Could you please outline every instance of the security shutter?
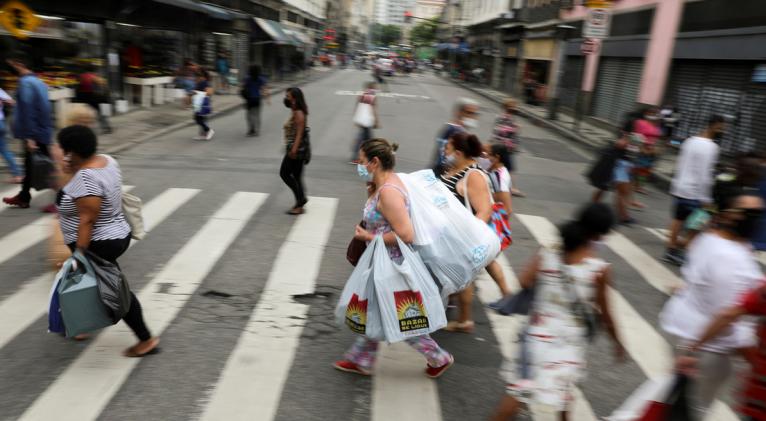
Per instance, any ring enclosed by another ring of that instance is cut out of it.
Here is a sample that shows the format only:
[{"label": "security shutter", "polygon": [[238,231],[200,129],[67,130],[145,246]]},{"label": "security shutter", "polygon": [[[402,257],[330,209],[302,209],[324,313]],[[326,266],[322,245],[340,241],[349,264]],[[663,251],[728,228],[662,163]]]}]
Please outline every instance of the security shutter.
[{"label": "security shutter", "polygon": [[667,97],[669,102],[676,106],[682,114],[676,136],[683,138],[697,134],[705,128],[707,120],[712,114],[722,114],[731,119],[721,144],[722,150],[726,155],[753,149],[764,149],[766,140],[766,85],[750,83],[755,63],[748,63],[721,61],[707,61],[679,60],[674,63]]},{"label": "security shutter", "polygon": [[245,77],[248,70],[249,52],[248,53],[249,39],[249,35],[246,33],[237,33],[235,36],[234,61],[236,68],[239,69],[238,77],[241,81]]},{"label": "security shutter", "polygon": [[641,58],[624,58],[604,57],[601,62],[594,96],[593,115],[616,125],[622,125],[627,114],[635,110],[638,97],[643,63]]},{"label": "security shutter", "polygon": [[502,88],[506,93],[512,94],[514,88],[517,75],[518,61],[517,59],[504,59],[503,80],[503,84]]},{"label": "security shutter", "polygon": [[559,90],[559,94],[560,104],[565,107],[572,109],[576,107],[577,96],[581,86],[582,75],[584,62],[582,56],[568,56],[565,63],[565,66]]}]

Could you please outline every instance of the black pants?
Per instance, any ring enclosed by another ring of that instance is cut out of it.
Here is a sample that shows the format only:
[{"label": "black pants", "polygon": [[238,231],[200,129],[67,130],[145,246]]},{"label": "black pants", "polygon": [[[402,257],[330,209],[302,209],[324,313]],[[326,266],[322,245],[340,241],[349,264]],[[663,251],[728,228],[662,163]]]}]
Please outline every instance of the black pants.
[{"label": "black pants", "polygon": [[209,126],[207,124],[207,116],[203,115],[195,114],[195,122],[201,127],[205,134],[207,134],[210,130]]},{"label": "black pants", "polygon": [[363,143],[373,138],[372,128],[364,127],[360,127],[356,140],[355,146],[353,151],[352,160],[357,160],[358,158],[359,151]]},{"label": "black pants", "polygon": [[[31,196],[30,192],[31,188],[32,176],[31,171],[33,167],[32,162],[32,154],[34,153],[29,151],[26,144],[26,140],[24,144],[25,157],[24,162],[25,170],[25,174],[22,185],[22,189],[19,195],[19,199],[24,202],[28,202],[31,200]],[[39,152],[50,157],[48,146],[49,145],[37,143],[37,145]]]},{"label": "black pants", "polygon": [[[91,241],[88,250],[98,256],[106,260],[119,266],[117,260],[128,248],[130,241],[130,236],[122,239]],[[150,339],[151,335],[145,324],[140,303],[135,295],[131,290],[131,305],[123,320],[133,331],[140,341],[145,341]],[[73,252],[75,248],[75,242],[67,245]]]},{"label": "black pants", "polygon": [[292,159],[287,155],[285,155],[280,168],[280,176],[285,183],[292,191],[295,197],[296,202],[295,207],[302,207],[307,201],[305,194],[302,177],[304,166],[304,160],[300,159]]}]

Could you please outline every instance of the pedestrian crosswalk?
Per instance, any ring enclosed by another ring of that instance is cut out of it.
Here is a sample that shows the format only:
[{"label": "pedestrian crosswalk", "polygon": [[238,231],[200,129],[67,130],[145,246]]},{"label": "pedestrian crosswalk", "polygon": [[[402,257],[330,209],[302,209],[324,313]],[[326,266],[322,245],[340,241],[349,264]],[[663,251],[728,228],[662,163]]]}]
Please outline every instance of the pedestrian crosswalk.
[{"label": "pedestrian crosswalk", "polygon": [[[195,393],[195,407],[179,407],[170,419],[233,420],[281,420],[285,405],[284,398],[296,367],[305,365],[306,354],[299,352],[306,338],[304,333],[312,315],[311,304],[295,299],[315,293],[322,268],[330,266],[339,286],[350,271],[348,267],[336,268],[327,251],[345,247],[347,238],[335,238],[333,228],[338,224],[353,221],[338,222],[339,209],[346,206],[357,208],[359,203],[347,204],[334,197],[311,197],[309,212],[287,222],[291,224],[284,238],[273,244],[276,254],[257,300],[244,316],[247,320],[224,351],[217,376]],[[183,321],[183,312],[216,267],[225,271],[224,258],[250,223],[267,209],[271,197],[267,193],[236,191],[225,194],[225,200],[207,205],[211,212],[196,212],[194,222],[179,219],[181,210],[193,203],[206,202],[201,189],[172,187],[145,198],[143,213],[148,234],[145,240],[132,243],[131,248],[146,249],[157,243],[170,250],[169,257],[146,275],[147,281],[134,289],[143,306],[146,320],[154,335],[161,335]],[[104,330],[74,351],[71,358],[62,360],[65,366],[54,369],[55,379],[41,376],[23,379],[37,384],[38,395],[24,397],[25,406],[7,415],[0,411],[0,420],[96,420],[114,404],[128,380],[158,369],[151,358],[141,360],[120,357],[121,351],[133,343],[132,333],[122,323]],[[362,415],[337,413],[335,419],[407,420],[436,421],[456,419],[442,409],[446,401],[458,399],[471,406],[470,396],[457,396],[422,374],[424,363],[421,356],[408,347],[398,344],[381,347],[375,374],[370,382],[333,383],[340,396],[366,395]],[[645,379],[666,374],[672,365],[672,351],[667,339],[658,331],[654,317],[632,300],[631,292],[613,286],[609,291],[617,325],[629,356]],[[59,361],[31,361],[14,351],[19,338],[30,333],[45,335],[43,321],[53,274],[45,273],[34,276],[0,298],[0,356],[15,355],[10,364],[59,364]],[[623,233],[613,233],[606,240],[606,246],[619,260],[611,263],[638,274],[643,283],[634,287],[666,296],[682,280]],[[572,420],[595,421],[617,407],[633,391],[618,384],[607,385],[611,390],[603,394],[606,375],[594,372],[575,392]],[[41,217],[9,231],[0,238],[0,267],[23,257],[23,251],[40,246],[49,233],[51,217]],[[525,316],[502,316],[486,310],[486,335],[492,336],[499,346],[496,352],[509,361],[517,354],[516,338]],[[531,247],[557,242],[555,223],[543,215],[515,214],[517,232],[529,232]],[[511,290],[519,289],[516,277],[523,263],[512,259],[515,245],[499,258]],[[485,305],[500,298],[498,288],[485,273],[477,279],[477,299]],[[164,225],[183,222],[189,235],[180,240],[157,234]],[[730,406],[717,401],[711,420],[737,420]],[[171,375],[160,383],[146,383],[144,393],[155,394],[176,386]],[[532,407],[530,411],[535,420],[556,420],[555,414],[543,407]],[[11,393],[0,394],[0,409],[19,399]],[[182,349],[165,348],[162,352],[182,360],[187,358]],[[59,337],[49,334],[47,345],[52,348],[65,346]],[[317,376],[349,376],[329,370],[332,358],[321,363],[329,369]],[[471,364],[469,355],[456,355],[456,364]],[[272,241],[248,230],[254,241]],[[476,413],[487,414],[492,408],[476,408]],[[317,377],[315,387],[322,387],[323,378]],[[460,340],[474,341],[471,335],[464,335]],[[322,405],[333,406],[333,402],[317,402]],[[591,400],[598,394],[601,402]]]}]

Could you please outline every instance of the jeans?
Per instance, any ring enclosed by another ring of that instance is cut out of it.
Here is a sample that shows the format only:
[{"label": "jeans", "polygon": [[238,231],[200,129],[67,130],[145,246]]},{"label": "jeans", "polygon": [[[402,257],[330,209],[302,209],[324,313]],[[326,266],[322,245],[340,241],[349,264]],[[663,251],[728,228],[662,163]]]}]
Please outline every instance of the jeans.
[{"label": "jeans", "polygon": [[[19,199],[24,202],[29,202],[31,199],[31,193],[30,195],[32,176],[31,172],[33,168],[32,161],[32,157],[33,153],[28,150],[25,143],[24,145],[25,149],[25,159],[24,163],[25,169],[25,173],[21,191],[19,194]],[[37,143],[37,145],[39,152],[50,157],[48,146],[49,145]]]},{"label": "jeans", "polygon": [[260,130],[261,120],[261,105],[249,104],[247,106],[246,115],[248,126],[248,132],[258,134]]},{"label": "jeans", "polygon": [[22,173],[20,168],[16,162],[14,154],[7,148],[6,139],[6,125],[5,120],[0,120],[0,154],[6,161],[8,165],[10,171],[13,176],[21,176]]},{"label": "jeans", "polygon": [[210,127],[207,124],[207,116],[198,114],[195,114],[195,122],[200,126],[204,133],[205,134],[206,134],[210,131]]},{"label": "jeans", "polygon": [[[122,239],[92,241],[88,247],[88,251],[106,260],[119,266],[116,260],[119,257],[127,250],[130,243],[131,237],[129,236]],[[150,339],[151,335],[144,321],[141,304],[135,295],[131,290],[131,305],[123,320],[131,329],[140,341],[145,341]],[[75,248],[75,242],[67,245],[73,252]]]},{"label": "jeans", "polygon": [[356,140],[355,147],[353,151],[354,155],[352,156],[352,160],[358,159],[358,154],[362,144],[367,141],[373,138],[372,128],[364,127],[360,127]]},{"label": "jeans", "polygon": [[304,165],[304,161],[301,159],[292,159],[286,154],[282,162],[280,170],[280,176],[284,182],[292,191],[295,197],[296,207],[302,207],[307,201],[303,184],[302,176]]}]

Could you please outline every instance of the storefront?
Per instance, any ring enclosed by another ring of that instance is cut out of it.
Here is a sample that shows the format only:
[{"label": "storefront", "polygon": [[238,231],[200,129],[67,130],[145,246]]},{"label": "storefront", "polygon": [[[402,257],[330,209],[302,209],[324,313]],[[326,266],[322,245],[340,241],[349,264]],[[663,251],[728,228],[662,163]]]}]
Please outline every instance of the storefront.
[{"label": "storefront", "polygon": [[627,115],[637,109],[637,100],[640,89],[640,84],[643,67],[643,59],[627,57],[602,57],[599,66],[597,84],[594,92],[591,116],[604,120],[614,126],[620,126],[625,120]]},{"label": "storefront", "polygon": [[278,22],[257,17],[252,20],[251,42],[252,50],[251,62],[262,67],[264,73],[273,78],[282,79],[288,74],[302,68],[305,63],[305,44],[291,31]]},{"label": "storefront", "polygon": [[555,59],[556,44],[549,31],[539,33],[531,32],[527,34],[527,38],[523,40],[522,45],[523,54],[521,81],[523,88],[524,97],[527,102],[533,104],[539,104],[544,103],[547,99],[547,91],[552,75],[551,69],[553,60]]}]

